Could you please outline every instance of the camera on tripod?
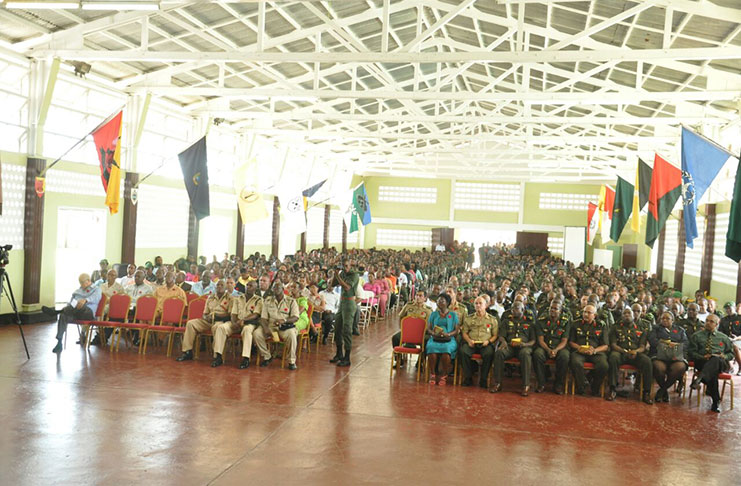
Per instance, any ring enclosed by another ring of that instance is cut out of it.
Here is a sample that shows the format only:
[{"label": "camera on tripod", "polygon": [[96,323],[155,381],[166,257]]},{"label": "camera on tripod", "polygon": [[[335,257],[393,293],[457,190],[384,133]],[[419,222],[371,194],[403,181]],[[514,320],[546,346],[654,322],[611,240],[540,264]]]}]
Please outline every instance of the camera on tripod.
[{"label": "camera on tripod", "polygon": [[7,245],[1,246],[0,247],[0,266],[4,266],[8,264],[9,262],[9,252],[12,248],[12,245],[8,244]]}]

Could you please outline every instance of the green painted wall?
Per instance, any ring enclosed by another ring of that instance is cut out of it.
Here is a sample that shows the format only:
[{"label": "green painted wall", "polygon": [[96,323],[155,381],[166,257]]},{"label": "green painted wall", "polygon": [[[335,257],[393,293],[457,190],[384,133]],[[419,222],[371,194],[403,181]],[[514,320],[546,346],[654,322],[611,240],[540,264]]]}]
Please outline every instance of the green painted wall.
[{"label": "green painted wall", "polygon": [[[9,278],[11,286],[15,296],[15,301],[21,311],[24,276],[24,252],[22,248],[15,247],[9,253],[9,263],[5,268]],[[22,154],[4,152],[0,152],[3,165],[11,165],[26,166],[26,156]],[[11,306],[9,305],[7,296],[3,295],[0,299],[0,314],[11,312]],[[8,242],[0,241],[0,245],[4,245]]]},{"label": "green painted wall", "polygon": [[[381,177],[368,177],[364,179],[373,217],[419,219],[448,220],[451,201],[451,181],[446,179],[428,179]],[[424,204],[389,202],[382,202],[378,200],[379,186],[422,187],[437,187],[437,204]]]},{"label": "green painted wall", "polygon": [[540,193],[592,194],[596,203],[600,190],[600,185],[574,184],[557,184],[554,188],[554,184],[544,183],[525,183],[524,208],[523,223],[528,224],[574,226],[586,226],[586,208],[582,211],[571,210],[567,211],[561,210],[539,209]]}]

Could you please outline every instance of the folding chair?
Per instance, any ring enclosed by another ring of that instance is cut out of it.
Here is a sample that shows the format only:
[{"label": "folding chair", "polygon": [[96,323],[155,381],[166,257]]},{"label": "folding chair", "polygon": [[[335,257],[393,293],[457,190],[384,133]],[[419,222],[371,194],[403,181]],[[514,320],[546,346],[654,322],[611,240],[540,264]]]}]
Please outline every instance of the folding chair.
[{"label": "folding chair", "polygon": [[[123,331],[126,331],[126,342],[130,331],[134,330],[138,330],[142,333],[146,331],[146,328],[154,322],[155,314],[157,306],[157,299],[152,296],[140,296],[136,302],[136,311],[132,322],[119,323],[116,327],[118,331],[116,339],[116,350],[119,351],[120,337]],[[143,340],[140,339],[138,352],[141,353]]]},{"label": "folding chair", "polygon": [[[96,320],[102,321],[104,317],[105,307],[107,300],[107,295],[102,294],[94,316],[93,320],[87,320],[71,321],[70,324],[77,324],[78,336],[80,337],[81,343],[87,346],[87,337],[91,330],[89,327],[84,336],[84,342],[83,339],[83,334],[80,327],[91,326]],[[66,348],[67,331],[65,329],[64,340],[64,347]]]},{"label": "folding chair", "polygon": [[[401,329],[400,344],[392,349],[390,374],[390,378],[392,377],[394,368],[398,369],[399,363],[396,359],[398,354],[399,359],[403,355],[413,355],[422,356],[424,352],[425,338],[425,331],[427,324],[425,320],[417,317],[408,316],[401,319],[400,325]],[[421,359],[418,368],[417,366],[416,380],[419,381],[422,367]],[[411,347],[404,345],[414,345]]]},{"label": "folding chair", "polygon": [[86,347],[89,347],[93,329],[97,327],[99,333],[105,335],[105,329],[108,328],[114,329],[111,338],[111,344],[109,348],[112,352],[113,348],[113,344],[116,334],[116,327],[127,320],[131,299],[130,295],[124,294],[115,294],[110,299],[107,317],[100,321],[92,323],[87,336]]},{"label": "folding chair", "polygon": [[155,324],[147,326],[144,332],[144,340],[142,354],[146,354],[147,345],[150,332],[155,333],[167,333],[168,337],[167,356],[170,357],[172,350],[172,343],[174,339],[175,330],[182,327],[183,314],[185,307],[185,302],[180,299],[174,297],[168,299],[163,302],[162,311],[159,322],[159,325]]}]

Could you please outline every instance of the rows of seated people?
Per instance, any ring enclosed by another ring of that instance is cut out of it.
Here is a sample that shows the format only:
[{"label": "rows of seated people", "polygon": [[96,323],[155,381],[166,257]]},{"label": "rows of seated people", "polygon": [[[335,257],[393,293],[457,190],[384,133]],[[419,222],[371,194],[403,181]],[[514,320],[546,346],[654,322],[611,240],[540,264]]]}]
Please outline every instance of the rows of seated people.
[{"label": "rows of seated people", "polygon": [[[429,370],[430,385],[445,385],[459,366],[463,385],[472,386],[474,369],[479,368],[478,385],[495,394],[502,389],[503,377],[514,369],[521,374],[521,395],[528,396],[531,391],[531,373],[535,374],[534,392],[545,392],[549,376],[554,368],[552,390],[559,395],[565,393],[567,377],[573,376],[575,392],[583,394],[588,390],[611,401],[627,393],[618,387],[622,370],[634,371],[635,385],[646,404],[669,401],[669,391],[676,382],[679,387],[690,364],[696,371],[690,386],[697,388],[704,383],[712,400],[711,410],[719,411],[718,375],[729,370],[734,359],[741,370],[741,306],[727,301],[721,314],[714,300],[698,290],[692,298],[683,299],[681,294],[644,272],[606,269],[589,265],[575,267],[540,252],[515,251],[513,246],[499,245],[479,251],[483,261],[480,269],[468,270],[450,276],[445,285],[433,280],[427,293],[421,290],[399,313],[399,317],[421,318],[426,322],[423,353]],[[398,332],[392,339],[395,360],[403,362],[406,353],[419,353],[419,346],[410,346]],[[659,385],[656,394],[652,393],[654,381]]]},{"label": "rows of seated people", "polygon": [[[227,336],[241,332],[243,343],[241,368],[248,368],[254,343],[260,354],[263,367],[273,359],[267,341],[284,341],[289,369],[296,369],[296,342],[299,335],[306,334],[312,342],[320,340],[324,345],[332,330],[339,306],[340,290],[335,273],[343,258],[333,249],[296,254],[281,261],[257,253],[242,261],[227,255],[219,262],[216,257],[208,264],[202,256],[198,265],[191,259],[181,259],[170,265],[164,264],[160,256],[140,267],[129,263],[122,277],[104,259],[93,273],[80,275],[80,288],[74,292],[67,306],[60,311],[44,308],[51,315],[59,315],[56,352],[62,352],[62,341],[68,323],[93,320],[102,297],[109,302],[115,295],[127,295],[130,299],[129,321],[134,318],[137,300],[151,295],[157,301],[155,320],[161,313],[167,299],[180,299],[186,306],[190,301],[189,296],[206,296],[203,316],[186,321],[180,361],[192,359],[194,342],[199,333],[212,333],[214,340],[214,367],[223,365],[223,351]],[[406,300],[413,289],[422,284],[425,277],[418,264],[437,277],[437,272],[466,265],[463,251],[435,253],[382,250],[378,251],[355,251],[349,255],[359,264],[360,286],[357,300],[375,306],[382,320],[398,298]],[[98,333],[91,344],[107,344],[113,330],[106,328],[104,333]],[[136,329],[131,334],[133,345],[140,345],[140,333]],[[356,312],[352,333],[358,334],[358,322],[360,314]],[[83,335],[79,342],[83,344],[87,341]]]}]

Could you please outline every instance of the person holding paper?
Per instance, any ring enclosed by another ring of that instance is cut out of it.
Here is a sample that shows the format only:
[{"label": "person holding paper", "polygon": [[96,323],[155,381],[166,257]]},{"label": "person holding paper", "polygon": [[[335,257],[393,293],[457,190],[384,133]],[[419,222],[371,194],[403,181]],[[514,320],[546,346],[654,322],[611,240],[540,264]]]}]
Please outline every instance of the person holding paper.
[{"label": "person holding paper", "polygon": [[650,345],[649,354],[653,359],[653,376],[659,387],[653,399],[657,402],[661,401],[666,402],[670,401],[668,391],[671,387],[687,370],[688,366],[687,361],[689,341],[685,330],[674,323],[674,315],[670,312],[664,312],[659,319],[659,325],[653,328],[647,337]]},{"label": "person holding paper", "polygon": [[74,291],[68,305],[61,311],[56,311],[55,309],[47,307],[42,307],[43,312],[50,315],[58,316],[57,331],[56,337],[57,343],[53,350],[54,353],[61,353],[63,349],[62,341],[64,337],[68,323],[77,320],[93,320],[99,302],[101,298],[101,291],[99,287],[93,287],[91,279],[89,274],[83,273],[77,278],[81,287]]},{"label": "person holding paper", "polygon": [[610,390],[606,398],[609,401],[613,401],[617,395],[617,388],[620,366],[624,364],[635,366],[641,374],[643,379],[643,402],[650,405],[653,403],[650,393],[653,382],[653,367],[650,359],[646,353],[647,335],[633,320],[633,311],[629,308],[625,308],[622,313],[621,320],[610,329],[609,337],[611,351],[608,358],[609,368]]},{"label": "person holding paper", "polygon": [[530,378],[532,366],[532,353],[535,342],[535,325],[525,314],[525,308],[522,301],[516,299],[509,312],[505,312],[500,323],[499,336],[500,344],[494,355],[494,378],[489,392],[494,393],[501,391],[501,384],[504,372],[505,360],[516,357],[520,362],[520,370],[522,378],[522,385],[521,396],[528,396],[530,387]]},{"label": "person holding paper", "polygon": [[[432,335],[427,342],[425,351],[428,356],[431,374],[429,383],[443,385],[447,384],[447,376],[450,372],[452,359],[455,358],[457,343],[455,337],[460,331],[458,313],[448,310],[452,299],[447,293],[441,293],[437,301],[437,310],[430,315],[428,327],[428,333]],[[435,372],[439,361],[439,371]]]}]

